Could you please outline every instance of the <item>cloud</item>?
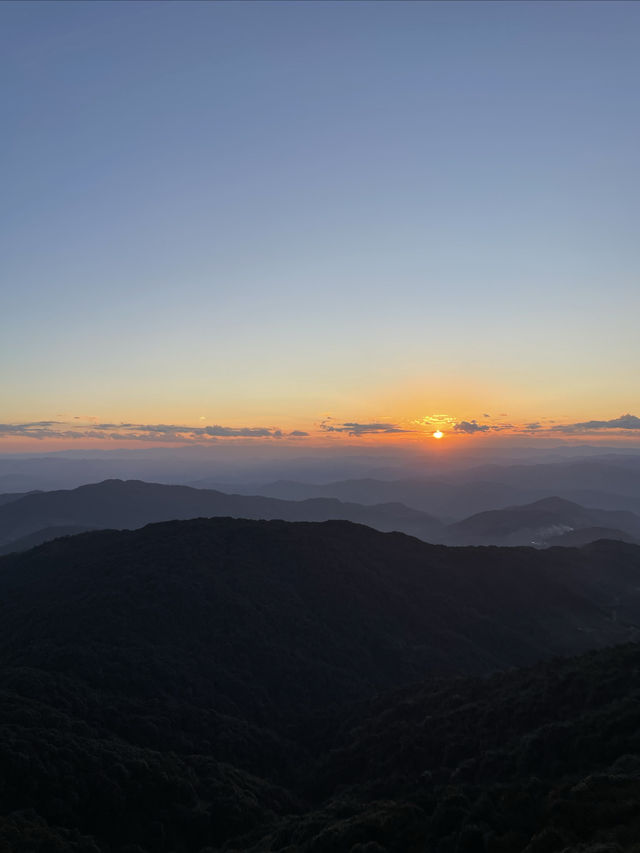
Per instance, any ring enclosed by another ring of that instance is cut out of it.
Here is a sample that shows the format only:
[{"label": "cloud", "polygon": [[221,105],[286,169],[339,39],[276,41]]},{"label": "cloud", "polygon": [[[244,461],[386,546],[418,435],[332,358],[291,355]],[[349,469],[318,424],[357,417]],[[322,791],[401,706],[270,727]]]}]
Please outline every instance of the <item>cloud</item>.
[{"label": "cloud", "polygon": [[[211,442],[221,438],[282,439],[286,435],[281,429],[262,427],[228,427],[219,425],[203,426],[193,426],[174,424],[152,424],[110,423],[92,424],[81,427],[75,423],[70,430],[66,423],[54,421],[43,421],[18,424],[0,424],[0,437],[25,437],[35,439],[110,439],[116,441],[132,440],[147,442]],[[306,432],[297,430],[289,434],[297,437],[308,436]]]},{"label": "cloud", "polygon": [[15,437],[31,437],[39,439],[50,437],[57,437],[61,431],[50,428],[59,424],[59,422],[53,421],[42,421],[40,422],[32,422],[21,424],[0,424],[0,437],[6,436]]},{"label": "cloud", "polygon": [[347,433],[353,436],[357,436],[373,434],[408,433],[412,430],[403,429],[394,424],[382,423],[374,423],[362,424],[354,422],[346,422],[340,425],[335,426],[323,422],[320,426],[322,430],[328,432]]},{"label": "cloud", "polygon": [[453,428],[455,431],[467,434],[483,433],[492,432],[511,431],[515,429],[514,425],[510,423],[486,424],[478,424],[475,419],[471,421],[462,421],[455,424]]},{"label": "cloud", "polygon": [[[539,421],[517,424],[506,423],[490,424],[478,423],[475,419],[470,421],[462,421],[454,425],[454,431],[469,435],[481,433],[508,431],[521,434],[554,434],[577,435],[605,431],[618,433],[623,432],[640,432],[640,417],[628,413],[610,420],[595,420],[565,424],[559,424],[549,419],[544,418]],[[548,421],[547,425],[542,421]]]},{"label": "cloud", "polygon": [[581,422],[570,424],[558,424],[551,427],[551,431],[572,434],[594,432],[605,430],[623,430],[640,431],[640,418],[634,415],[628,413],[616,418],[606,421],[593,420],[585,422]]},{"label": "cloud", "polygon": [[[286,431],[274,426],[244,426],[169,424],[98,423],[91,420],[80,422],[74,417],[71,421],[49,420],[34,421],[15,424],[0,424],[0,439],[27,438],[37,441],[48,440],[108,440],[120,443],[126,441],[146,443],[185,444],[209,444],[231,440],[279,441],[309,438],[310,433],[297,429]],[[355,437],[415,434],[421,434],[426,427],[440,428],[458,435],[509,433],[524,435],[551,436],[601,434],[610,434],[640,436],[640,417],[628,413],[609,420],[594,420],[572,423],[558,423],[542,417],[539,421],[513,424],[505,421],[496,423],[479,422],[475,419],[458,421],[443,415],[434,415],[413,421],[405,428],[394,423],[376,421],[364,423],[356,422],[341,422],[327,415],[319,424],[320,432]]]},{"label": "cloud", "polygon": [[235,428],[225,427],[218,425],[194,428],[188,428],[193,434],[198,435],[218,437],[248,437],[252,438],[281,437],[281,431],[264,428],[250,428],[246,427],[240,428]]},{"label": "cloud", "polygon": [[491,430],[491,426],[484,424],[478,424],[476,420],[470,421],[462,421],[454,425],[454,431],[461,432],[467,434],[473,434],[479,432],[487,432]]},{"label": "cloud", "polygon": [[446,427],[449,428],[454,426],[456,422],[456,419],[445,414],[433,414],[431,415],[422,417],[411,421],[412,424],[429,428],[435,427],[440,428]]},{"label": "cloud", "polygon": [[[179,443],[183,444],[186,442],[193,441],[189,435],[168,433],[157,433],[151,432],[149,433],[129,431],[124,432],[98,433],[98,437],[111,439],[115,441],[133,441],[148,442]],[[84,437],[91,437],[88,432]],[[210,441],[215,441],[215,439],[210,439]]]}]

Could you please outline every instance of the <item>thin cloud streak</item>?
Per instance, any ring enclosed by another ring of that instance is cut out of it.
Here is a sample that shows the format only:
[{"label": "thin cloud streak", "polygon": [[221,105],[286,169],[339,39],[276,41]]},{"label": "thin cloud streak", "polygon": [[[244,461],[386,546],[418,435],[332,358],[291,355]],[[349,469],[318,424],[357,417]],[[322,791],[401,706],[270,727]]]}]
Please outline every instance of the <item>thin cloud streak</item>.
[{"label": "thin cloud streak", "polygon": [[609,420],[594,420],[565,424],[556,424],[552,420],[548,426],[542,423],[543,419],[518,425],[501,423],[497,424],[478,423],[475,419],[470,421],[464,420],[455,424],[453,428],[455,433],[467,435],[484,434],[492,432],[505,432],[515,435],[578,435],[595,434],[622,435],[636,432],[640,434],[640,418],[628,413]]},{"label": "thin cloud streak", "polygon": [[404,429],[394,424],[382,423],[372,423],[362,424],[355,422],[346,422],[339,425],[329,424],[325,421],[320,424],[320,429],[325,432],[332,433],[346,433],[351,436],[358,436],[375,434],[379,435],[384,434],[398,434],[414,432],[414,430]]},{"label": "thin cloud streak", "polygon": [[613,430],[640,431],[640,418],[634,415],[627,413],[617,418],[606,421],[593,420],[589,421],[563,425],[557,425],[550,427],[550,431],[555,432],[562,432],[568,434],[575,434]]},{"label": "thin cloud streak", "polygon": [[475,419],[471,421],[461,421],[453,426],[454,431],[468,435],[472,435],[478,433],[512,431],[518,429],[511,424],[478,424]]},{"label": "thin cloud streak", "polygon": [[219,425],[193,427],[189,425],[112,423],[92,424],[88,427],[82,428],[77,427],[62,429],[54,428],[68,425],[53,420],[18,424],[0,424],[0,438],[15,437],[37,439],[110,439],[116,441],[167,442],[207,442],[230,438],[270,439],[297,438],[308,437],[308,433],[301,430],[286,432],[277,428],[255,427],[227,427]]},{"label": "thin cloud streak", "polygon": [[476,420],[469,421],[462,421],[454,425],[454,431],[469,434],[474,434],[480,432],[487,432],[491,430],[491,426],[486,424],[478,424]]},{"label": "thin cloud streak", "polygon": [[54,420],[33,421],[15,424],[0,424],[0,439],[71,440],[180,444],[203,444],[232,440],[269,441],[317,439],[331,435],[355,438],[401,436],[417,439],[426,438],[433,428],[441,429],[450,436],[464,439],[479,435],[490,435],[554,437],[587,435],[640,436],[640,417],[629,413],[616,418],[559,424],[544,418],[523,423],[479,422],[476,418],[460,420],[442,415],[409,421],[407,427],[401,423],[341,421],[327,415],[312,433],[297,428],[287,431],[277,427],[251,426],[233,427],[217,424],[194,426],[183,424],[137,424],[126,422],[83,423]]}]

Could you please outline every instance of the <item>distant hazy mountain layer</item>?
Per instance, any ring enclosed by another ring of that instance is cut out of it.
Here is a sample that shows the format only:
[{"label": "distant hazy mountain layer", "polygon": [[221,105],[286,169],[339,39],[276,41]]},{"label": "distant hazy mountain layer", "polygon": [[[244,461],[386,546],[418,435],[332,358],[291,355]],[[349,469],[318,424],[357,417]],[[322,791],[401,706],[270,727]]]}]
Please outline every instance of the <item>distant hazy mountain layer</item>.
[{"label": "distant hazy mountain layer", "polygon": [[[389,504],[381,506],[363,506],[341,502],[335,499],[316,499],[299,502],[240,495],[231,495],[211,490],[197,489],[184,486],[171,486],[134,481],[110,480],[69,490],[33,493],[0,505],[0,546],[17,542],[24,537],[39,537],[41,542],[46,540],[44,531],[58,527],[87,529],[122,528],[133,529],[152,522],[199,517],[224,516],[264,519],[319,521],[337,518],[367,524],[381,530],[399,530],[424,539],[440,538],[445,526],[437,519],[399,504]],[[28,539],[27,545],[36,544]]]},{"label": "distant hazy mountain layer", "polygon": [[0,503],[0,553],[25,549],[58,536],[89,529],[114,528],[132,529],[157,521],[215,516],[314,521],[343,519],[365,524],[379,530],[404,532],[426,541],[447,544],[533,545],[539,547],[582,544],[600,538],[612,538],[632,542],[640,541],[640,517],[631,512],[591,509],[553,496],[524,506],[513,506],[477,514],[449,526],[434,517],[399,503],[367,505],[343,502],[333,498],[314,498],[297,501],[287,501],[266,497],[226,494],[217,491],[130,481],[113,480],[69,490],[33,493]]}]

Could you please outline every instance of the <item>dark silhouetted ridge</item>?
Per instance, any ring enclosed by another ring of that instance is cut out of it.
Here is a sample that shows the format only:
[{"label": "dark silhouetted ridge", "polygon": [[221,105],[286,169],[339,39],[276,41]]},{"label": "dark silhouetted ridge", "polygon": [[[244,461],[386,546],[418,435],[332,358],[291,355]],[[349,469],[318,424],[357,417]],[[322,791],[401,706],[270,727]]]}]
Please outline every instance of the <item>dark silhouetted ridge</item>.
[{"label": "dark silhouetted ridge", "polygon": [[[97,531],[60,539],[0,559],[0,844],[9,850],[69,850],[84,853],[200,853],[204,850],[315,851],[391,850],[457,849],[482,837],[487,853],[522,849],[541,832],[558,830],[550,853],[585,839],[586,816],[609,838],[612,826],[633,822],[640,793],[624,754],[636,750],[638,647],[481,678],[498,670],[635,638],[640,617],[640,547],[605,540],[580,549],[448,548],[346,522],[302,523],[216,518],[160,523],[129,531]],[[571,791],[588,772],[607,773],[616,761],[624,780],[597,784],[583,800]],[[591,812],[595,803],[613,803],[620,794],[631,806],[629,821],[614,810]],[[549,798],[562,804],[559,814],[544,811]]]}]

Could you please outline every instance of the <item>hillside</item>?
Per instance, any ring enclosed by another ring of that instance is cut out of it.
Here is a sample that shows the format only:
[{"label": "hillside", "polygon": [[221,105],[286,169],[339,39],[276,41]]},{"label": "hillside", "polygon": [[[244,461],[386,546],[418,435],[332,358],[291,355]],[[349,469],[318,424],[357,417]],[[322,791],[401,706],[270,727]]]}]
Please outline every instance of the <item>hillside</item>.
[{"label": "hillside", "polygon": [[[640,517],[631,512],[591,509],[557,497],[550,497],[532,503],[479,513],[447,527],[453,541],[460,544],[491,544],[512,546],[529,545],[564,544],[561,537],[591,528],[599,528],[605,531],[604,535],[615,539],[615,530],[620,530],[625,538],[632,540],[640,537]],[[604,537],[596,531],[588,541]],[[575,542],[575,537],[570,537],[565,544],[584,544]]]},{"label": "hillside", "polygon": [[363,851],[467,851],[477,853],[636,853],[640,826],[640,647],[635,644],[480,679],[435,680],[388,694],[358,707],[338,723],[331,736],[331,748],[317,763],[310,785],[314,801],[323,805],[304,815],[288,817],[253,846],[249,835],[236,850]]},{"label": "hillside", "polygon": [[605,485],[608,492],[636,499],[640,498],[640,461],[637,455],[606,455],[599,457],[574,460],[564,460],[552,463],[517,465],[486,465],[464,472],[463,477],[468,482],[492,480],[520,488],[539,489],[556,494],[571,490],[601,490]]},{"label": "hillside", "polygon": [[548,547],[556,546],[567,547],[581,547],[599,540],[616,540],[633,544],[640,545],[640,539],[632,536],[625,531],[619,529],[603,527],[587,527],[569,531],[546,538],[543,544]]},{"label": "hillside", "polygon": [[102,529],[106,528],[133,529],[155,522],[198,517],[225,516],[261,519],[280,519],[292,521],[322,521],[330,519],[345,519],[386,531],[398,530],[426,540],[440,540],[444,526],[438,519],[397,503],[374,506],[362,506],[333,499],[313,499],[300,502],[279,500],[253,496],[236,495],[184,486],[171,486],[132,480],[108,480],[103,482],[66,490],[32,493],[0,505],[0,547],[17,543],[16,548],[25,547],[19,540],[28,537],[26,547],[46,540],[49,528]]},{"label": "hillside", "polygon": [[[471,484],[452,482],[436,477],[415,477],[395,480],[382,480],[374,478],[350,479],[321,485],[285,480],[251,487],[253,493],[274,498],[299,501],[311,498],[331,498],[368,505],[390,502],[398,502],[441,518],[459,519],[478,511],[525,501],[531,499],[531,492],[496,482],[475,482]],[[215,482],[209,478],[198,485],[216,487]]]},{"label": "hillside", "polygon": [[[451,673],[480,672],[529,662],[549,653],[575,652],[601,644],[629,639],[640,619],[640,596],[635,586],[640,568],[640,547],[606,542],[579,551],[487,548],[465,549],[432,546],[401,534],[384,534],[350,523],[297,524],[226,519],[197,519],[146,526],[143,530],[96,532],[60,539],[23,554],[8,555],[0,561],[0,653],[29,666],[51,660],[56,646],[82,639],[83,655],[93,642],[144,648],[163,646],[177,658],[187,647],[208,648],[201,663],[196,656],[188,666],[208,668],[209,676],[228,665],[225,654],[238,652],[231,638],[253,651],[234,662],[234,679],[244,700],[258,692],[261,679],[281,680],[289,698],[324,693],[348,699],[379,687],[402,683],[428,672]],[[624,596],[625,620],[611,621],[610,605]],[[40,622],[24,619],[34,608],[40,613]],[[264,659],[256,665],[256,648]]]},{"label": "hillside", "polygon": [[95,529],[93,526],[60,525],[60,526],[47,527],[8,542],[0,546],[0,555],[10,554],[10,553],[26,551],[43,543],[53,540],[57,538],[69,536]]},{"label": "hillside", "polygon": [[[461,827],[495,836],[487,853],[524,850],[526,840],[545,823],[541,802],[562,777],[605,768],[635,742],[624,736],[637,670],[630,656],[602,658],[603,664],[554,664],[528,675],[515,672],[485,680],[467,677],[634,638],[640,617],[640,548],[610,541],[575,549],[445,548],[343,522],[316,524],[217,519],[154,524],[135,531],[85,533],[0,559],[0,662],[2,713],[0,720],[0,841],[10,850],[73,850],[85,853],[201,853],[205,849],[351,851],[361,841],[399,852],[422,849],[430,838],[459,848]],[[547,736],[547,728],[598,707],[600,734],[579,724],[556,764],[537,744],[564,744],[566,726]],[[531,789],[529,760],[539,763],[542,783]],[[525,821],[517,844],[499,840]],[[526,796],[533,797],[532,813],[520,814]],[[584,669],[582,688],[570,668]],[[479,830],[478,808],[489,795]],[[579,757],[563,769],[571,750]]]},{"label": "hillside", "polygon": [[205,516],[312,521],[339,519],[365,524],[379,530],[404,532],[429,542],[453,545],[490,545],[547,547],[551,545],[579,546],[601,538],[618,539],[632,543],[640,541],[640,517],[631,512],[587,508],[557,497],[546,498],[532,503],[479,513],[452,524],[446,524],[434,517],[399,503],[364,505],[340,501],[335,498],[312,498],[290,501],[258,496],[226,494],[218,491],[131,481],[112,480],[68,490],[13,496],[3,505],[0,500],[0,554],[22,551],[57,537],[93,529],[115,528],[134,529],[148,523]]},{"label": "hillside", "polygon": [[[281,480],[251,487],[252,493],[288,500],[301,500],[313,497],[329,497],[365,504],[399,502],[444,519],[461,520],[471,515],[507,506],[528,504],[554,495],[585,506],[640,513],[640,467],[637,456],[613,454],[594,458],[570,459],[550,463],[508,464],[494,464],[454,471],[442,471],[399,479],[378,479],[374,477],[341,480],[321,485],[291,480]],[[215,478],[208,477],[195,484],[203,487],[218,488]]]},{"label": "hillside", "polygon": [[9,492],[5,493],[0,493],[0,506],[22,498],[26,496],[36,492]]}]

